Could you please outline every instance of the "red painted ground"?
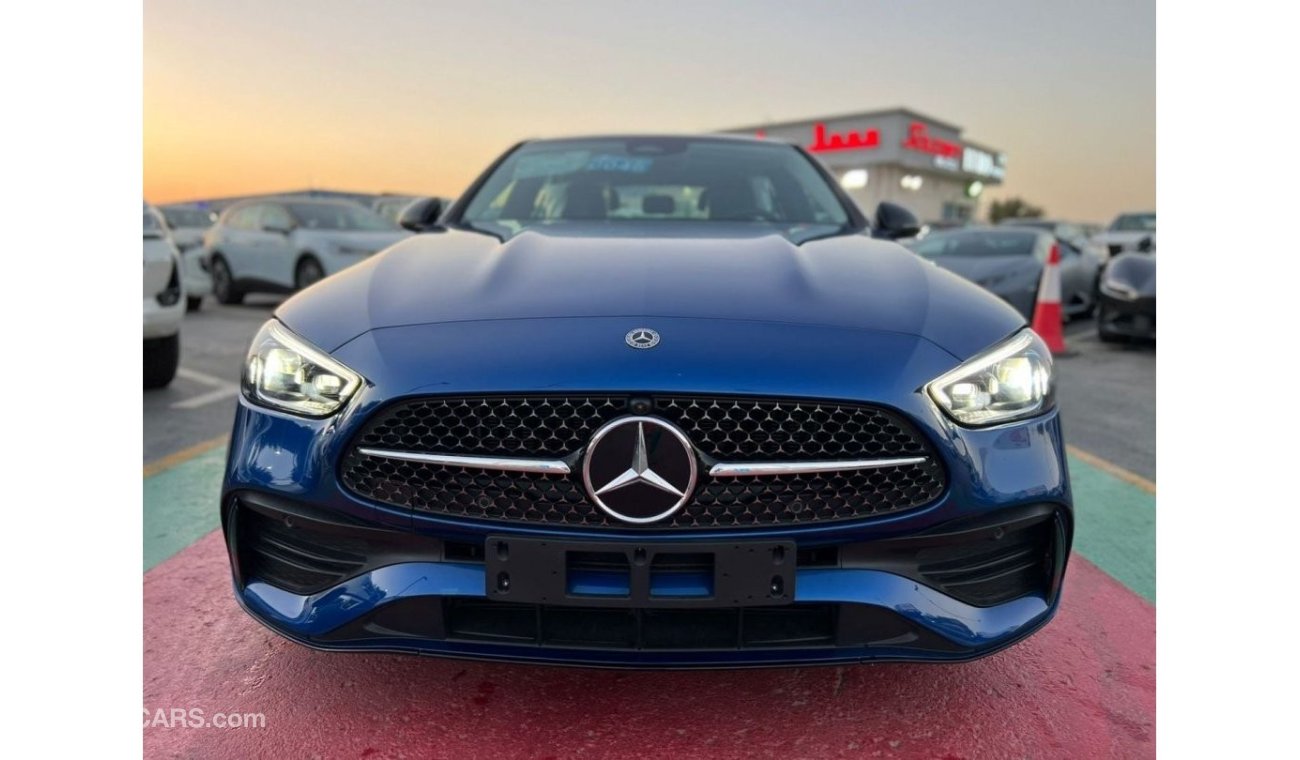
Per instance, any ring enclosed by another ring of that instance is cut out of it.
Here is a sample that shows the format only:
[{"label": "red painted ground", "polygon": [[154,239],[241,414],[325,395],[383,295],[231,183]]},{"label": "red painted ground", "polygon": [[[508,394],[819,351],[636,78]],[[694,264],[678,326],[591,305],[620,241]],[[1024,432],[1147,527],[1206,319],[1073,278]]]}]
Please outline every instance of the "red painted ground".
[{"label": "red painted ground", "polygon": [[1062,613],[1039,634],[1001,654],[965,665],[883,665],[720,672],[623,672],[483,664],[400,656],[317,653],[279,639],[245,616],[232,599],[223,547],[215,532],[145,575],[144,708],[201,708],[207,713],[261,712],[266,716],[266,729],[145,728],[144,744],[147,757],[542,758],[598,757],[821,758],[1154,757],[1155,609],[1077,555],[1072,559]]}]

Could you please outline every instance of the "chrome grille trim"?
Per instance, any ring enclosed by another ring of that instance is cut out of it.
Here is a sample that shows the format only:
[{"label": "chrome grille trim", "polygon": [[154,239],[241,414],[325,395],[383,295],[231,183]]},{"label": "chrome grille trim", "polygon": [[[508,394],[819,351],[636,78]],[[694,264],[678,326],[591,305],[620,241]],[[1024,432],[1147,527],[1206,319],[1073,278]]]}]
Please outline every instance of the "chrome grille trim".
[{"label": "chrome grille trim", "polygon": [[571,471],[569,464],[562,460],[442,454],[388,450],[371,448],[359,448],[359,453],[369,456],[380,457],[420,463],[464,467],[498,471],[534,473],[552,475],[568,475]]},{"label": "chrome grille trim", "polygon": [[751,477],[808,474],[849,471],[922,464],[927,461],[928,457],[910,457],[906,458],[777,462],[715,463],[708,472],[711,477]]},{"label": "chrome grille trim", "polygon": [[[902,458],[776,462],[717,462],[708,469],[710,477],[755,477],[840,472],[921,464],[927,461],[928,457],[908,457]],[[363,447],[357,450],[364,455],[422,463],[466,467],[496,471],[564,475],[570,474],[572,467],[564,460],[443,454],[380,449]]]}]

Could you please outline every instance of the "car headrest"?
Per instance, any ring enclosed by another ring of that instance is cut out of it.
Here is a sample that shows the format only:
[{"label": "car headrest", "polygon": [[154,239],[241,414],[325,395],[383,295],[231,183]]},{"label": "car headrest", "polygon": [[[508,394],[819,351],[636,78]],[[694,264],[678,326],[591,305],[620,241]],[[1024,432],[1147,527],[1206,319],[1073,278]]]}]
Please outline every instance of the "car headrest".
[{"label": "car headrest", "polygon": [[565,219],[607,219],[607,202],[602,187],[593,182],[581,180],[571,181],[566,190],[565,203],[561,217]]},{"label": "car headrest", "polygon": [[752,186],[743,177],[728,177],[709,186],[709,218],[716,220],[748,221],[754,219],[758,209]]},{"label": "car headrest", "polygon": [[676,210],[676,202],[671,196],[665,195],[645,195],[642,201],[642,212],[646,214],[673,214]]}]

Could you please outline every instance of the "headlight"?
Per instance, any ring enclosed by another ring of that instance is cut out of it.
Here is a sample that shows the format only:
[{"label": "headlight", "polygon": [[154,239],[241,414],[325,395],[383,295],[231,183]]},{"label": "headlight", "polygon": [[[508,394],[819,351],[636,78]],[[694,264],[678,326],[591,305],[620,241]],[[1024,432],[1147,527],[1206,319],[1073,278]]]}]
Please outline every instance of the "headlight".
[{"label": "headlight", "polygon": [[965,426],[988,426],[1036,415],[1050,408],[1052,401],[1053,380],[1051,354],[1043,342],[1032,330],[1026,329],[1009,340],[972,359],[928,384],[926,390],[938,406],[955,421]]},{"label": "headlight", "polygon": [[1107,278],[1103,278],[1099,286],[1100,290],[1105,294],[1114,298],[1125,300],[1136,300],[1139,296],[1138,291],[1129,284],[1116,280]]},{"label": "headlight", "polygon": [[247,355],[242,381],[243,391],[247,398],[262,405],[296,414],[313,417],[323,417],[337,412],[361,385],[362,377],[328,355],[305,342],[274,319],[265,323],[254,339]]}]

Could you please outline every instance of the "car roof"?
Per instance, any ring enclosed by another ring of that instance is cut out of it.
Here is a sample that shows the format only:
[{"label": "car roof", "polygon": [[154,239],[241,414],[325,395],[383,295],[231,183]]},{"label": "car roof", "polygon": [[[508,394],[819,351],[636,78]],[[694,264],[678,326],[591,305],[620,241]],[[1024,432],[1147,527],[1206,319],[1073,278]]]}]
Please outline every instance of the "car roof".
[{"label": "car roof", "polygon": [[614,133],[541,138],[531,138],[523,141],[523,144],[557,144],[562,143],[601,140],[689,140],[695,142],[710,142],[740,144],[756,144],[782,148],[794,147],[791,143],[745,135],[706,133]]},{"label": "car roof", "polygon": [[932,229],[926,236],[926,238],[961,234],[966,233],[986,233],[1006,235],[1017,234],[1032,234],[1042,236],[1055,237],[1051,231],[1029,226],[1005,225],[970,225],[961,227]]},{"label": "car roof", "polygon": [[324,198],[304,198],[289,196],[270,196],[268,197],[246,199],[233,204],[228,208],[232,210],[258,204],[272,203],[301,205],[305,204],[329,206],[365,207],[359,203],[346,199]]}]

